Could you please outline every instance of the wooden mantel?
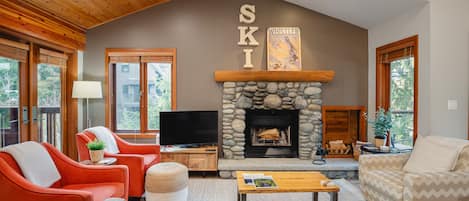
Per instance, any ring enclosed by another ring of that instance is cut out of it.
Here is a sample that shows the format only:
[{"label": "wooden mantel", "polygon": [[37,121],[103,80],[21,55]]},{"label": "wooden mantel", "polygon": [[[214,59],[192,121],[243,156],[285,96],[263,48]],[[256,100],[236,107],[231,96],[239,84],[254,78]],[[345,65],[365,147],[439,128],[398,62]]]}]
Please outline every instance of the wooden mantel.
[{"label": "wooden mantel", "polygon": [[297,71],[254,71],[246,70],[232,71],[225,70],[221,71],[215,71],[214,76],[216,82],[227,82],[234,81],[232,82],[241,81],[275,81],[298,82],[328,82],[332,80],[335,74],[335,71],[329,70],[319,70]]}]

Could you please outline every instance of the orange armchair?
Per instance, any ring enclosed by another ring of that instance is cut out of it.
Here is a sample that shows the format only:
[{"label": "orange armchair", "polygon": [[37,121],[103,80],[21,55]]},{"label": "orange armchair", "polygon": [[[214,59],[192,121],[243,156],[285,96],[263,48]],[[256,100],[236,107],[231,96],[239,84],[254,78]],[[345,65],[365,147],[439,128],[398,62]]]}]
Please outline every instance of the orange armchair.
[{"label": "orange armchair", "polygon": [[[120,164],[128,166],[129,170],[129,180],[130,184],[129,189],[129,196],[134,197],[141,197],[144,192],[144,182],[146,170],[153,165],[160,161],[160,146],[158,145],[135,144],[129,143],[119,137],[114,133],[113,134],[120,152],[119,154],[114,154],[105,152],[105,157],[113,157],[117,159],[116,164]],[[92,141],[96,138],[94,134],[88,131],[85,131],[76,135],[77,147],[79,154],[80,160],[89,160],[89,152],[86,145],[88,142]]]},{"label": "orange armchair", "polygon": [[0,152],[0,200],[42,201],[103,201],[108,198],[113,197],[128,199],[128,168],[124,166],[88,166],[77,163],[63,154],[50,144],[44,143],[42,145],[46,148],[54,162],[62,178],[49,188],[40,187],[30,182],[24,178],[20,168],[13,157],[9,154],[5,152]]}]

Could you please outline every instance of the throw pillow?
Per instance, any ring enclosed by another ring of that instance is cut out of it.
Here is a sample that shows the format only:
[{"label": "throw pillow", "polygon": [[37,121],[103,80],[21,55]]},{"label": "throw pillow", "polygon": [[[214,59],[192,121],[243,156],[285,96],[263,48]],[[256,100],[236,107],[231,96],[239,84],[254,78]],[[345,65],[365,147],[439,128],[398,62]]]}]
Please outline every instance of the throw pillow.
[{"label": "throw pillow", "polygon": [[468,141],[459,139],[436,136],[432,136],[424,137],[422,136],[417,138],[414,148],[409,159],[403,168],[404,171],[412,173],[433,172],[447,172],[453,170],[457,161],[459,154],[464,147],[468,144]]}]

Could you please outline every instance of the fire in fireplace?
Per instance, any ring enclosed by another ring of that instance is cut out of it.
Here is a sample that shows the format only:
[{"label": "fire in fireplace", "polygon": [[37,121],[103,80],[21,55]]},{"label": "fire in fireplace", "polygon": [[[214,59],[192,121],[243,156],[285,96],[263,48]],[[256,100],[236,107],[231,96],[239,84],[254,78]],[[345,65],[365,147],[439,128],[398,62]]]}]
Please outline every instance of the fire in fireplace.
[{"label": "fire in fireplace", "polygon": [[251,128],[251,139],[252,137],[251,144],[254,146],[291,146],[291,138],[290,131],[291,127],[289,126],[286,128]]},{"label": "fire in fireplace", "polygon": [[246,157],[254,158],[267,157],[289,157],[293,158],[298,157],[298,110],[246,110],[246,128],[245,132],[246,140],[245,148],[246,152]]}]

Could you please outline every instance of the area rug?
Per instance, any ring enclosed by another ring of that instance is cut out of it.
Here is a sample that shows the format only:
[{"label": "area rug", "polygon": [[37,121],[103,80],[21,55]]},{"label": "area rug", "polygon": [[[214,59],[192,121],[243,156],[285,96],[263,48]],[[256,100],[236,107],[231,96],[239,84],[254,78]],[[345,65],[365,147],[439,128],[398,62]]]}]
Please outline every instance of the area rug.
[{"label": "area rug", "polygon": [[[191,178],[189,182],[189,201],[236,201],[236,181],[233,179],[205,178]],[[312,193],[276,193],[274,194],[247,194],[247,201],[312,201]],[[357,186],[344,179],[334,180],[334,182],[340,186],[341,190],[339,193],[339,201],[365,201],[361,192]],[[325,193],[319,193],[319,201],[329,201],[329,194]]]}]

